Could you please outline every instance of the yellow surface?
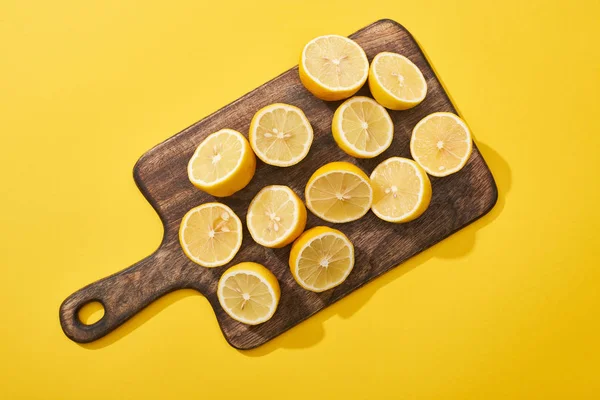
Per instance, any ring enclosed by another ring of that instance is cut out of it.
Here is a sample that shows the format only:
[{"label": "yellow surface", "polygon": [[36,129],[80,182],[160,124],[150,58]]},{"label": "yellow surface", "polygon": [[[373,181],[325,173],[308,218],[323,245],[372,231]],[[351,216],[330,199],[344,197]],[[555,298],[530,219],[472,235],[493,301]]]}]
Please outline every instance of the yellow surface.
[{"label": "yellow surface", "polygon": [[[0,1],[1,237],[0,399],[323,399],[594,399],[600,392],[599,288],[600,273],[599,211],[600,85],[600,7],[598,1],[397,2],[304,1],[300,2],[152,1]],[[83,347],[68,340],[60,329],[57,312],[60,302],[75,290],[137,261],[155,249],[161,240],[161,223],[133,183],[131,169],[140,155],[161,141],[297,63],[303,45],[317,35],[337,33],[346,35],[383,16],[403,23],[419,40],[470,127],[499,184],[499,203],[489,215],[257,350],[241,353],[225,343],[208,302],[192,290],[169,294],[103,340]]]}]

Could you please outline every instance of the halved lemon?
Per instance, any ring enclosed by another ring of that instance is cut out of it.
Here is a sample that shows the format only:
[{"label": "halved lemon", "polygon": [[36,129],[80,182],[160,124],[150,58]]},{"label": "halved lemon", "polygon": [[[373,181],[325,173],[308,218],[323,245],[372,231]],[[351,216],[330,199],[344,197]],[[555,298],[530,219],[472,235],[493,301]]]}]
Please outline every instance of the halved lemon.
[{"label": "halved lemon", "polygon": [[411,221],[421,216],[429,206],[432,194],[431,183],[425,171],[414,161],[406,158],[392,157],[382,162],[375,168],[370,177],[373,188],[374,198],[371,210],[380,218],[389,222],[399,223]]},{"label": "halved lemon", "polygon": [[360,89],[367,80],[369,67],[368,60],[364,51],[356,42],[343,36],[335,35],[324,35],[311,40],[303,49],[299,65],[299,75],[302,83],[312,94],[323,100],[331,101],[344,99],[350,97]]},{"label": "halved lemon", "polygon": [[279,103],[266,106],[257,112],[252,119],[249,132],[249,138],[250,144],[256,155],[265,163],[276,166],[285,167],[294,165],[301,161],[308,154],[313,138],[313,129],[303,111],[297,107],[286,104]]},{"label": "halved lemon", "polygon": [[324,226],[318,226],[304,232],[293,245],[290,253],[289,264],[292,274],[297,283],[305,289],[316,292],[322,292],[339,285],[347,278],[354,266],[354,246],[346,236],[341,231]]},{"label": "halved lemon", "polygon": [[250,181],[254,175],[256,163],[255,156],[246,138],[240,133],[231,129],[223,129],[206,137],[199,145],[188,164],[188,176],[191,182],[198,188],[214,196],[222,197],[231,195],[245,187]]},{"label": "halved lemon", "polygon": [[252,237],[257,243],[266,247],[275,248],[280,248],[294,241],[303,231],[306,224],[307,214],[306,209],[302,201],[293,190],[286,186],[274,185],[263,188],[254,198],[249,207],[246,220],[248,229]]},{"label": "halved lemon", "polygon": [[407,58],[397,53],[383,52],[376,55],[371,64],[369,72],[369,87],[374,98],[382,105],[387,108],[394,110],[405,110],[414,107],[423,101],[427,92],[427,84],[423,75],[417,66]]},{"label": "halved lemon", "polygon": [[306,204],[309,210],[322,219],[329,222],[340,223],[357,220],[367,213],[372,203],[373,194],[369,178],[359,167],[347,162],[333,162],[320,167],[310,178],[305,189]]},{"label": "halved lemon", "polygon": [[206,267],[216,267],[224,265],[233,259],[240,248],[242,243],[242,224],[238,216],[227,206],[220,203],[214,202],[203,204],[188,211],[182,219],[179,232],[179,238],[180,244],[186,256],[199,265]]},{"label": "halved lemon", "polygon": [[443,177],[459,171],[465,166],[471,154],[473,145],[470,131],[464,121],[454,114],[445,112],[438,112],[429,115],[422,119],[413,129],[410,146],[412,156],[431,176]]},{"label": "halved lemon", "polygon": [[332,134],[339,147],[351,156],[359,158],[372,158],[384,152],[390,145],[393,138],[394,128],[393,123],[386,109],[371,98],[360,96],[354,96],[340,105],[334,114],[332,125]]},{"label": "halved lemon", "polygon": [[280,287],[276,277],[266,268],[260,264],[252,262],[244,262],[227,269],[218,282],[217,296],[222,307],[227,314],[237,321],[251,325],[256,325],[267,321],[275,314],[280,298]]}]

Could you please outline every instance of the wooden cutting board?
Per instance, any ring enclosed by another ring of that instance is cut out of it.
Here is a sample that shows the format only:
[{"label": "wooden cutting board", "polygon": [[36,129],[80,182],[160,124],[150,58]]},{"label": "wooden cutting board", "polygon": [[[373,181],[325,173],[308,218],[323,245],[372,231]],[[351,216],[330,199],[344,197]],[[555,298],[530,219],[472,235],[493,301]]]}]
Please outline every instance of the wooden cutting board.
[{"label": "wooden cutting board", "polygon": [[[390,111],[395,127],[395,136],[390,149],[374,159],[360,160],[352,158],[338,148],[331,135],[331,123],[334,112],[341,102],[324,102],[311,95],[300,83],[297,67],[293,68],[153,148],[140,158],[134,168],[134,178],[139,188],[158,213],[164,225],[164,239],[155,253],[124,270],[87,286],[68,297],[60,307],[60,321],[65,334],[75,342],[90,342],[105,336],[160,296],[177,289],[192,288],[205,295],[213,308],[226,340],[237,349],[251,349],[268,341],[382,274],[476,220],[491,210],[497,199],[497,189],[491,173],[476,146],[464,170],[445,178],[432,178],[433,196],[429,209],[415,221],[399,225],[381,221],[370,212],[358,221],[335,225],[326,222],[309,213],[307,228],[319,225],[334,226],[344,232],[356,246],[356,261],[354,269],[343,285],[319,294],[304,290],[294,280],[288,268],[290,246],[280,249],[267,249],[255,243],[245,228],[242,248],[229,265],[208,270],[188,260],[178,243],[178,231],[181,219],[188,210],[197,205],[216,200],[192,186],[187,177],[186,166],[196,147],[209,134],[223,128],[232,128],[247,135],[251,118],[257,110],[268,104],[279,102],[292,104],[304,110],[314,129],[314,141],[307,157],[297,165],[289,168],[277,168],[258,161],[256,174],[248,186],[233,196],[217,200],[230,206],[244,222],[250,201],[262,187],[275,184],[289,185],[302,198],[307,180],[317,168],[331,161],[344,160],[356,164],[369,174],[378,163],[392,156],[410,157],[409,144],[411,130],[419,120],[430,113],[440,111],[457,112],[417,43],[408,31],[394,21],[380,20],[350,36],[363,47],[370,61],[378,52],[389,51],[405,55],[419,67],[427,80],[428,92],[426,99],[418,106],[408,111]],[[247,326],[231,319],[222,309],[216,296],[217,281],[226,268],[243,261],[253,261],[263,264],[277,276],[281,287],[281,300],[274,317],[266,323],[256,326]],[[95,324],[85,325],[78,318],[79,308],[91,301],[100,301],[106,310],[103,318]],[[370,96],[367,84],[358,94]]]}]

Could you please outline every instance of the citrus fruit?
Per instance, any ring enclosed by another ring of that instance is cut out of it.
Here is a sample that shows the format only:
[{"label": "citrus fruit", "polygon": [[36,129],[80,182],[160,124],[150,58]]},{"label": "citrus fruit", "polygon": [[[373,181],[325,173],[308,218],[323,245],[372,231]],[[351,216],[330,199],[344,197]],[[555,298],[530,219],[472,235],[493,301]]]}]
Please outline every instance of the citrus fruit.
[{"label": "citrus fruit", "polygon": [[247,215],[247,227],[252,237],[257,243],[266,247],[275,248],[283,247],[296,239],[303,231],[306,224],[307,214],[305,206],[299,197],[287,186],[274,185],[263,188],[254,198],[249,207]]},{"label": "citrus fruit", "polygon": [[199,265],[206,267],[216,267],[224,265],[231,261],[238,251],[242,243],[242,225],[238,216],[227,206],[220,203],[214,202],[203,204],[188,211],[182,219],[180,226],[179,235],[180,244],[186,256]]},{"label": "citrus fruit", "polygon": [[255,114],[251,122],[249,133],[250,144],[256,155],[265,163],[276,166],[285,167],[297,164],[308,154],[313,138],[313,130],[308,120],[302,110],[292,105],[277,103],[264,107]]},{"label": "citrus fruit", "polygon": [[231,195],[245,187],[251,180],[255,171],[256,161],[255,156],[246,138],[240,133],[231,129],[223,129],[207,136],[199,145],[188,164],[188,176],[191,182],[198,188],[214,196],[222,197]]},{"label": "citrus fruit", "polygon": [[290,252],[289,265],[293,276],[297,283],[305,289],[316,292],[321,292],[339,285],[348,277],[354,266],[354,246],[346,236],[338,230],[323,226],[318,226],[304,232],[294,243]]},{"label": "citrus fruit", "polygon": [[302,83],[311,93],[320,99],[330,101],[345,99],[351,96],[359,90],[367,80],[369,67],[368,60],[364,51],[356,42],[343,36],[335,35],[324,35],[311,40],[303,49],[299,65],[299,75]]},{"label": "citrus fruit", "polygon": [[368,212],[372,202],[372,190],[369,178],[359,167],[347,162],[333,162],[323,166],[313,173],[305,188],[305,198],[308,209],[323,220],[335,223],[349,222],[360,218]]},{"label": "citrus fruit", "polygon": [[252,262],[243,262],[226,270],[219,280],[217,290],[217,296],[220,303],[225,312],[234,319],[245,324],[256,325],[265,322],[271,318],[277,309],[280,297],[280,286],[275,276],[266,268],[260,264]]},{"label": "citrus fruit", "polygon": [[369,71],[369,87],[374,98],[382,105],[387,108],[394,110],[405,110],[416,106],[425,98],[427,91],[427,84],[423,75],[417,66],[407,58],[397,53],[383,52],[376,55],[371,64]]},{"label": "citrus fruit", "polygon": [[356,96],[347,100],[339,106],[334,115],[332,125],[333,137],[340,148],[353,157],[362,158],[371,158],[380,154],[388,148],[392,142],[394,130],[393,123],[386,109],[371,98],[360,96]]},{"label": "citrus fruit", "polygon": [[467,162],[471,154],[473,145],[470,131],[464,121],[454,114],[445,112],[439,112],[428,115],[424,118],[414,127],[410,143],[410,148],[412,156],[426,172],[433,176],[440,177],[449,175],[462,169]]},{"label": "citrus fruit", "polygon": [[380,218],[389,222],[399,223],[411,221],[419,217],[429,206],[432,194],[431,183],[426,173],[414,160],[398,157],[392,157],[382,162],[375,168],[370,177],[373,190],[373,203],[370,209]]}]

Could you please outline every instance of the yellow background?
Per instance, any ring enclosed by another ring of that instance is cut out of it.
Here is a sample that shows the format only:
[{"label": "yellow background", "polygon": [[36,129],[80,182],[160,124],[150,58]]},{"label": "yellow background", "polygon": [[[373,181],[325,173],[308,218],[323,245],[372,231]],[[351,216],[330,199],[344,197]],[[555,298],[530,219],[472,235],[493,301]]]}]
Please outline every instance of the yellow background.
[{"label": "yellow background", "polygon": [[[599,289],[600,267],[599,157],[600,141],[600,7],[598,1],[347,1],[123,1],[47,1],[1,0],[0,5],[1,230],[0,237],[0,399],[303,399],[593,399],[600,393]],[[246,353],[230,348],[222,336],[207,300],[193,291],[176,292],[160,300],[110,335],[91,345],[77,345],[62,335],[57,312],[62,300],[78,288],[136,262],[157,248],[163,232],[158,218],[134,185],[131,173],[135,160],[151,147],[294,65],[304,43],[319,34],[348,34],[380,18],[392,18],[405,25],[420,42],[473,133],[496,178],[501,198],[491,214],[260,348]]]}]

